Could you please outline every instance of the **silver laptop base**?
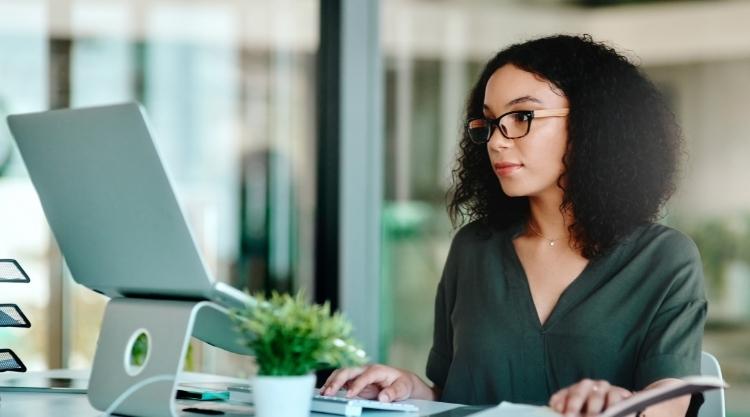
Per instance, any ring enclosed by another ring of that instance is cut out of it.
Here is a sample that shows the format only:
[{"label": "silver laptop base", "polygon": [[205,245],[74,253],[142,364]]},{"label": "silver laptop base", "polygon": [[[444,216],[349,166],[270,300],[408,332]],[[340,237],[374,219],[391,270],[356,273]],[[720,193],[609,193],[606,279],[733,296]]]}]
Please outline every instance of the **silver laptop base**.
[{"label": "silver laptop base", "polygon": [[[178,416],[175,401],[177,382],[184,365],[184,360],[190,338],[194,336],[213,345],[231,352],[248,355],[253,353],[238,343],[239,338],[232,330],[234,326],[227,309],[212,302],[204,301],[197,302],[124,298],[117,298],[109,301],[106,308],[93,364],[88,393],[89,402],[98,410],[106,410],[131,387],[149,378],[154,381],[135,390],[120,403],[112,412],[119,414],[157,417]],[[131,352],[134,341],[140,333],[148,334],[148,352],[142,366],[134,367],[131,363]]]}]

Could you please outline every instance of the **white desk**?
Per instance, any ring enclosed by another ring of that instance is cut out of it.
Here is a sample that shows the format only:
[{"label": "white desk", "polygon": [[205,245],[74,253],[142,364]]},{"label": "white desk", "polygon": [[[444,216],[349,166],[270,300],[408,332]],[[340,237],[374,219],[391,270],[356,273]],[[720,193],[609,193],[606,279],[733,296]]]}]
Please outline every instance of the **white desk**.
[{"label": "white desk", "polygon": [[[94,417],[101,416],[103,413],[93,408],[88,402],[85,394],[20,393],[12,392],[1,392],[0,397],[0,416],[5,417]],[[408,400],[420,408],[419,416],[436,416],[449,410],[459,407],[459,405],[419,400]],[[363,413],[363,417],[412,417],[416,414],[410,414],[387,412],[373,412],[367,411]],[[223,417],[247,417],[253,414],[235,414],[225,413]],[[180,415],[194,417],[206,416],[206,414],[200,414],[184,412]],[[331,414],[311,413],[311,417],[335,417]],[[193,402],[178,401],[179,404],[188,404]]]},{"label": "white desk", "polygon": [[[104,414],[90,405],[85,394],[36,393],[20,392],[0,392],[0,417],[97,417]],[[463,413],[455,413],[461,405],[420,400],[409,400],[408,402],[417,405],[420,409],[419,416],[448,417],[460,417]],[[363,417],[413,417],[417,414],[412,414],[388,412],[375,412],[367,411],[363,413]],[[200,404],[206,404],[206,402],[188,401],[178,400],[178,408]],[[250,417],[251,413],[226,413],[222,417]],[[180,415],[187,417],[195,417],[208,416],[205,414],[184,412]],[[311,417],[334,417],[335,415],[330,414],[312,413]],[[454,410],[453,414],[447,410]]]}]

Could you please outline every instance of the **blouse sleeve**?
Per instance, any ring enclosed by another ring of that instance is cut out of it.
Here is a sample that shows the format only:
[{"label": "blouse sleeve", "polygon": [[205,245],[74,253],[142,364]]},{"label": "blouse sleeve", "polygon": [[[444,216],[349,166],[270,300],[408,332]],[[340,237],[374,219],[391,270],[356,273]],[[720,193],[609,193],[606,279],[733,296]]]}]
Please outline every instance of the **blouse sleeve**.
[{"label": "blouse sleeve", "polygon": [[635,376],[635,388],[639,390],[656,381],[666,378],[677,378],[700,374],[700,368],[703,333],[707,310],[707,304],[705,296],[703,271],[699,253],[692,240],[680,234],[679,239],[670,239],[669,250],[662,255],[661,265],[668,265],[666,272],[670,278],[670,284],[649,326],[640,351]]},{"label": "blouse sleeve", "polygon": [[450,317],[455,298],[454,284],[455,280],[455,250],[456,242],[454,238],[437,290],[434,312],[434,321],[433,344],[428,357],[426,369],[426,375],[437,387],[444,388],[452,360],[453,344],[453,331]]}]

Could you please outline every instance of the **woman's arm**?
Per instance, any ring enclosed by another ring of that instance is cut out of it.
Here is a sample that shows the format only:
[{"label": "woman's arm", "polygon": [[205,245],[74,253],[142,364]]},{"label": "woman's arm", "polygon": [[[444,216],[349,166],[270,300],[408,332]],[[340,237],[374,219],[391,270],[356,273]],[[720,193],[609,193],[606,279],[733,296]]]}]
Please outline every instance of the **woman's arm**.
[{"label": "woman's arm", "polygon": [[415,389],[413,393],[412,398],[429,400],[432,401],[438,401],[440,397],[441,388],[436,385],[431,387],[415,374],[411,373],[410,377],[414,379],[413,385]]}]

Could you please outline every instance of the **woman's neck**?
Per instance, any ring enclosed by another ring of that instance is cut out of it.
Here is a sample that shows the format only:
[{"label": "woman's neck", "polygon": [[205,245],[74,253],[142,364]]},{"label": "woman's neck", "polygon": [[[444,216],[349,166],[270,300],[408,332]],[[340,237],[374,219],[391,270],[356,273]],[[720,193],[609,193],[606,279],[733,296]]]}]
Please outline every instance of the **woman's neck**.
[{"label": "woman's neck", "polygon": [[557,195],[546,195],[529,197],[530,210],[529,227],[530,234],[546,240],[553,244],[556,242],[568,242],[570,236],[568,227],[573,221],[573,216],[569,213],[562,213],[560,207],[562,200],[562,192]]}]

